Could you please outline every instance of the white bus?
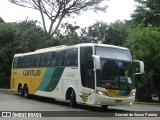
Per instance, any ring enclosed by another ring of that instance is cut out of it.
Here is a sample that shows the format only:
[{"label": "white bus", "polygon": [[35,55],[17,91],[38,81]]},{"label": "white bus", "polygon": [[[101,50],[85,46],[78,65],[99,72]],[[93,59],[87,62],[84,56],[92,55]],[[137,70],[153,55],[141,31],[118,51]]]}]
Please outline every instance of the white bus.
[{"label": "white bus", "polygon": [[[70,46],[60,46],[48,48],[37,50],[33,52],[21,54],[16,54],[13,59],[13,62],[11,76],[11,90],[16,91],[22,96],[27,97],[31,94],[34,95],[47,97],[65,100],[69,100],[70,106],[73,107],[78,103],[81,103],[91,105],[100,105],[105,108],[110,105],[131,105],[134,103],[136,90],[135,85],[133,61],[129,49],[121,47],[110,45],[90,43],[81,44]],[[139,61],[135,61],[140,64],[140,72],[135,74],[140,74],[144,72],[144,67],[143,62]]]}]

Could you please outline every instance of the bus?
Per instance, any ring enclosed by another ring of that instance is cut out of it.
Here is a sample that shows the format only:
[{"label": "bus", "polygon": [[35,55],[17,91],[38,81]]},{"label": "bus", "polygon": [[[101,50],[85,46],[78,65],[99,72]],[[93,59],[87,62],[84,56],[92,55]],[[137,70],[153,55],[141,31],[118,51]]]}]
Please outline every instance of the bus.
[{"label": "bus", "polygon": [[[71,107],[75,107],[77,103],[80,103],[90,105],[99,105],[103,108],[106,108],[111,105],[131,105],[134,103],[136,91],[135,86],[135,74],[141,74],[144,72],[144,66],[143,61],[133,60],[130,52],[128,48],[110,45],[93,43],[85,43],[69,46],[65,46],[65,45],[47,48],[37,50],[33,52],[26,53],[20,54],[16,54],[13,59],[11,74],[11,81],[10,85],[12,91],[16,91],[20,96],[28,97],[29,95],[33,95],[46,97],[64,100],[68,100]],[[138,63],[139,72],[135,73],[134,62]]]}]

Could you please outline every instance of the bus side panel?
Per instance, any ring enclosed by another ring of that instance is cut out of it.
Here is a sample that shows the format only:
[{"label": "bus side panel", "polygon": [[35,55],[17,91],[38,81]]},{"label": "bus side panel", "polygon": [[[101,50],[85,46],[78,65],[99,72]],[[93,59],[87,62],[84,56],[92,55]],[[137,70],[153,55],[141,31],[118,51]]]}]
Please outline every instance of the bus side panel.
[{"label": "bus side panel", "polygon": [[[69,68],[65,68],[64,72],[61,79],[63,79],[63,98],[61,98],[65,100],[66,98],[66,94],[68,89],[69,91],[69,88],[73,89],[75,93],[76,97],[76,102],[81,103],[93,104],[94,100],[93,102],[93,95],[88,94],[88,91],[86,94],[85,89],[82,85],[80,74],[80,70],[79,70],[77,66],[77,68],[75,67],[67,67]],[[88,99],[87,101],[83,100],[87,98]],[[92,100],[89,98],[92,97]],[[93,89],[92,90],[93,92]]]},{"label": "bus side panel", "polygon": [[35,94],[36,91],[41,82],[43,77],[46,70],[46,68],[37,68],[39,69],[34,68],[32,69],[14,69],[12,70],[11,83],[11,90],[13,91],[17,91],[18,89],[18,85],[21,84],[22,86],[23,87],[26,83],[29,89],[29,94]]},{"label": "bus side panel", "polygon": [[58,68],[47,68],[47,69],[43,77],[42,81],[38,87],[36,94],[36,95],[48,97],[53,98],[60,98],[61,100],[62,96],[62,88],[63,80],[62,82],[61,76],[63,75],[64,67],[60,67]]},{"label": "bus side panel", "polygon": [[78,67],[66,67],[65,69],[62,77],[63,81],[63,99],[66,99],[66,94],[68,89],[71,88],[73,89],[76,95],[77,95],[78,91],[77,93],[78,89],[79,72]]}]

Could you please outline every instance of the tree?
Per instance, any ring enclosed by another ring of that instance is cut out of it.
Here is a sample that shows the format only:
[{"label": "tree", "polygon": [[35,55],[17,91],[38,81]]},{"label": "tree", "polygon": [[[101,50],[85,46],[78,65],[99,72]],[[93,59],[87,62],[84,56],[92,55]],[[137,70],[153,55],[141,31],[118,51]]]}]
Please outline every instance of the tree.
[{"label": "tree", "polygon": [[144,74],[140,77],[139,78],[137,82],[137,98],[139,99],[137,100],[150,102],[151,101],[153,96],[159,97],[159,102],[160,100],[160,88],[159,90],[160,82],[159,80],[160,76],[160,70],[159,72],[160,66],[160,51],[159,53],[160,48],[159,44],[160,44],[159,38],[160,38],[159,28],[150,26],[146,27],[141,26],[143,25],[138,25],[138,26],[130,30],[126,41],[126,46],[132,51],[134,59],[139,59],[143,61],[144,61],[145,67],[145,74]]},{"label": "tree", "polygon": [[17,30],[15,25],[10,23],[0,23],[0,44],[1,42],[0,47],[0,64],[1,62],[0,67],[0,83],[1,81],[0,87],[5,87],[5,88],[9,86],[10,73],[12,62],[13,56],[15,52],[14,52],[16,47],[15,36]]},{"label": "tree", "polygon": [[126,23],[121,21],[116,21],[115,23],[111,23],[110,25],[103,22],[98,22],[93,25],[92,25],[87,28],[81,30],[81,41],[84,42],[101,42],[105,44],[109,44],[123,46],[125,40],[127,36],[128,30]]},{"label": "tree", "polygon": [[74,25],[70,24],[67,22],[63,24],[62,23],[60,27],[55,34],[55,36],[49,39],[46,44],[47,44],[47,47],[53,46],[57,46],[62,44],[65,45],[71,45],[79,43],[79,38],[78,34],[76,30],[80,29],[78,28],[80,27],[75,24]]},{"label": "tree", "polygon": [[88,32],[89,40],[92,42],[102,42],[103,43],[104,42],[108,32],[108,24],[107,24],[103,22],[98,22],[93,25],[88,27]]},{"label": "tree", "polygon": [[0,23],[5,21],[0,17]]},{"label": "tree", "polygon": [[50,47],[57,46],[64,44],[65,43],[61,43],[63,42],[57,37],[53,37],[49,39],[46,41],[46,47]]},{"label": "tree", "polygon": [[105,39],[104,43],[106,44],[110,44],[119,46],[123,46],[126,38],[128,34],[128,28],[129,28],[126,22],[123,22],[119,20],[118,19],[115,23],[111,23],[109,26],[107,31],[108,31],[106,36]]},{"label": "tree", "polygon": [[25,19],[27,20],[22,21],[19,23],[17,23],[17,28],[18,28],[17,30],[16,39],[19,43],[18,47],[20,47],[21,52],[31,52],[41,48],[46,47],[45,44],[47,40],[46,39],[47,37],[45,33],[41,27],[37,25],[37,21],[29,20]]},{"label": "tree", "polygon": [[150,24],[154,26],[159,26],[160,24],[160,1],[158,0],[134,0],[140,4],[137,7],[137,8],[132,15],[133,20],[134,22],[139,24],[142,23],[143,23],[144,26],[146,26]]},{"label": "tree", "polygon": [[[74,14],[81,14],[79,13],[83,10],[87,10],[92,9],[97,11],[98,10],[104,11],[106,10],[106,6],[100,6],[100,2],[101,3],[106,0],[9,0],[10,2],[20,6],[34,9],[38,10],[40,12],[42,19],[43,26],[45,33],[49,35],[49,37],[52,37],[54,35],[62,21],[65,17],[69,17]],[[50,21],[50,25],[49,30],[47,30],[45,20],[45,14],[49,19]]]},{"label": "tree", "polygon": [[68,23],[68,22],[66,23],[61,25],[61,29],[64,30],[60,32],[59,30],[59,34],[58,32],[57,36],[60,40],[61,42],[62,43],[66,45],[70,45],[77,44],[79,43],[79,37],[77,32],[75,31],[78,30],[80,27],[75,24],[73,25]]},{"label": "tree", "polygon": [[27,52],[33,51],[40,48],[45,47],[46,38],[46,34],[44,32],[42,28],[36,25],[36,21],[30,21],[26,20],[19,23],[0,23],[0,57],[0,63],[3,63],[1,64],[0,65],[0,83],[1,81],[0,87],[4,87],[9,86],[9,82],[11,73],[12,60],[14,55],[18,53]]}]

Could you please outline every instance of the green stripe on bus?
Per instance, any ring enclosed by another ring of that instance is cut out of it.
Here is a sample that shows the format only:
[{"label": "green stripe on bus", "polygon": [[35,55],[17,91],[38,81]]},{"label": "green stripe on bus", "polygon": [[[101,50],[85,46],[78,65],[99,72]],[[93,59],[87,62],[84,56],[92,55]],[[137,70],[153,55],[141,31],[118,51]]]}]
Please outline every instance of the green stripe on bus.
[{"label": "green stripe on bus", "polygon": [[38,86],[38,90],[43,91],[51,92],[52,91],[55,89],[61,77],[64,70],[64,66],[63,68],[47,68],[41,83],[39,87]]},{"label": "green stripe on bus", "polygon": [[47,68],[41,83],[39,87],[38,86],[38,90],[44,91],[50,82],[52,78],[53,74],[55,70],[54,68]]},{"label": "green stripe on bus", "polygon": [[64,70],[64,66],[63,68],[56,68],[50,81],[50,82],[46,88],[45,91],[49,92],[53,91],[56,87],[61,77]]}]

